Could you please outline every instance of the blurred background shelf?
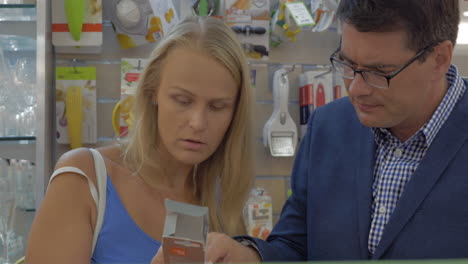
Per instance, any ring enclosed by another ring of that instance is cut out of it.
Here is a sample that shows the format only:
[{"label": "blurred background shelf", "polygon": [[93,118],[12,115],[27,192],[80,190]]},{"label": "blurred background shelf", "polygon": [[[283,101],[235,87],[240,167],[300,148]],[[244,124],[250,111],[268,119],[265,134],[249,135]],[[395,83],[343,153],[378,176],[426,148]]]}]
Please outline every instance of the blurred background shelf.
[{"label": "blurred background shelf", "polygon": [[33,136],[16,136],[14,137],[0,137],[0,144],[7,142],[11,142],[19,144],[26,144],[35,143],[33,142],[37,139]]},{"label": "blurred background shelf", "polygon": [[36,5],[36,0],[0,0],[0,8],[34,8]]},{"label": "blurred background shelf", "polygon": [[35,163],[36,157],[35,159],[36,150],[35,152],[36,142],[36,137],[0,137],[0,158],[17,159],[29,160]]},{"label": "blurred background shelf", "polygon": [[0,4],[0,35],[10,35],[25,36],[30,37],[36,39],[36,22],[37,18],[35,5],[4,5]]}]

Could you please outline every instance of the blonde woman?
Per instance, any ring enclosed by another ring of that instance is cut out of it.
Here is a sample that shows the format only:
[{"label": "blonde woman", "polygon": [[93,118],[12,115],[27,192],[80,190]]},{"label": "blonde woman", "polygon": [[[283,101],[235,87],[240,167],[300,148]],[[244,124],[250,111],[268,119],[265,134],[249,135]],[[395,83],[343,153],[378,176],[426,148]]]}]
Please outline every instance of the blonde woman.
[{"label": "blonde woman", "polygon": [[[50,184],[42,205],[35,218],[28,243],[26,261],[33,263],[149,263],[158,250],[163,230],[166,211],[164,205],[164,198],[210,207],[210,230],[234,235],[245,234],[241,213],[252,178],[250,121],[251,93],[248,68],[240,45],[230,28],[217,18],[187,18],[172,29],[157,46],[152,54],[145,73],[141,77],[135,101],[134,114],[136,121],[127,142],[97,149],[104,159],[108,175],[106,209],[103,223],[94,250],[92,244],[97,211],[86,178],[75,172],[65,172],[58,175]],[[79,168],[96,185],[96,174],[92,156],[89,149],[77,149],[64,154],[57,163],[56,168],[71,167]]]}]

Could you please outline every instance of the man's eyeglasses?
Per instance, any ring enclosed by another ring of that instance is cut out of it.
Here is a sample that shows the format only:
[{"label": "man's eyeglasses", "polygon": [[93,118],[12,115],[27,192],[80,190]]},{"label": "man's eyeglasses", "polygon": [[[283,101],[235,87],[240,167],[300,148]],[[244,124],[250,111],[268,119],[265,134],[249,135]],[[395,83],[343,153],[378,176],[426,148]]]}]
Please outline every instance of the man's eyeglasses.
[{"label": "man's eyeglasses", "polygon": [[418,51],[416,55],[400,68],[392,73],[387,75],[385,74],[373,71],[356,69],[346,62],[341,60],[337,56],[338,50],[333,53],[330,58],[330,61],[334,70],[344,78],[350,80],[354,80],[357,73],[361,75],[365,82],[371,86],[376,88],[385,89],[389,88],[391,79],[401,72],[424,54],[429,50],[441,42],[436,42]]}]

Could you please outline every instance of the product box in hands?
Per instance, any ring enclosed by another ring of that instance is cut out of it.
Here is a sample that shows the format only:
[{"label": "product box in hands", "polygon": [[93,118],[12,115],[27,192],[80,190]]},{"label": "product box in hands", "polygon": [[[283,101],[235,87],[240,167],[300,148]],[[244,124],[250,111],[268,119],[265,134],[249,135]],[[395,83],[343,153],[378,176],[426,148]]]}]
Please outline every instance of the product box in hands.
[{"label": "product box in hands", "polygon": [[209,226],[208,209],[207,207],[202,207],[166,199],[165,201],[166,211],[167,211],[162,242],[165,264],[181,263],[204,263],[206,240]]}]

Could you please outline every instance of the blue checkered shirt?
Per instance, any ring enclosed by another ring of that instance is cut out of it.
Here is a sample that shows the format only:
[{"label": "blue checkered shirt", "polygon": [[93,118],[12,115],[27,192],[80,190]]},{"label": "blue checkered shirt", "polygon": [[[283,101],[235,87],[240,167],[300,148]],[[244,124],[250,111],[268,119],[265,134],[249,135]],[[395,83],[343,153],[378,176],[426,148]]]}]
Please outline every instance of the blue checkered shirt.
[{"label": "blue checkered shirt", "polygon": [[455,105],[466,89],[462,79],[459,75],[456,66],[451,65],[446,76],[449,84],[449,89],[438,107],[429,121],[417,132],[405,142],[401,142],[399,139],[392,135],[388,129],[378,128],[371,128],[377,145],[375,166],[374,169],[374,180],[372,188],[372,195],[373,199],[371,211],[371,225],[368,240],[368,248],[370,253],[374,254],[382,236],[385,227],[396,206],[399,199],[404,190],[406,184],[410,179],[438,132],[449,116]]}]

